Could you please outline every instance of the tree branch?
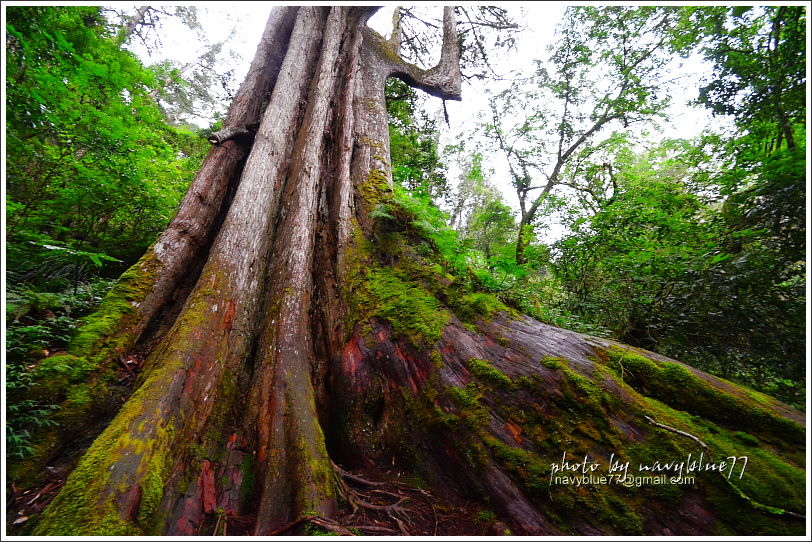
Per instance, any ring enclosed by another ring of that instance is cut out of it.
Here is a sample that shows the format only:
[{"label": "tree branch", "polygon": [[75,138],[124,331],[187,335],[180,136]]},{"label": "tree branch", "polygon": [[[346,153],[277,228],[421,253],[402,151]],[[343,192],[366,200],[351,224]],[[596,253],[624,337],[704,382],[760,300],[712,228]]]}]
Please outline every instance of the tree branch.
[{"label": "tree branch", "polygon": [[225,127],[218,131],[212,133],[208,138],[209,142],[215,145],[219,145],[231,139],[246,138],[254,136],[252,132],[242,125],[231,127]]},{"label": "tree branch", "polygon": [[422,69],[415,65],[406,61],[391,49],[391,44],[385,41],[375,32],[367,32],[366,37],[376,41],[375,46],[379,49],[384,48],[395,55],[381,55],[390,67],[390,75],[398,76],[409,85],[422,90],[433,96],[448,100],[461,100],[461,77],[459,65],[460,51],[457,39],[456,22],[454,16],[454,8],[447,5],[444,9],[443,22],[443,40],[440,60],[436,66],[427,70]]},{"label": "tree branch", "polygon": [[477,33],[476,28],[473,21],[468,13],[468,11],[463,8],[461,8],[466,17],[471,25],[471,29],[474,40],[485,64],[494,76],[498,76],[488,61],[487,55],[484,46],[481,41]]},{"label": "tree branch", "polygon": [[389,41],[390,45],[396,54],[399,54],[401,44],[403,36],[402,27],[401,23],[403,15],[402,16],[403,11],[401,7],[397,6],[394,10],[392,18],[392,32]]}]

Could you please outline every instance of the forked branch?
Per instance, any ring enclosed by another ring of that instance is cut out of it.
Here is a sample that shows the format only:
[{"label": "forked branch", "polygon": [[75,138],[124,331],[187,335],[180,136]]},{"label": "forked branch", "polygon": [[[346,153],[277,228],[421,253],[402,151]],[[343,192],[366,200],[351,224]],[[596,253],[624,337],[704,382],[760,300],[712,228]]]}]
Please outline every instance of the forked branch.
[{"label": "forked branch", "polygon": [[386,48],[392,55],[381,55],[389,66],[390,74],[400,77],[404,82],[429,94],[447,100],[461,100],[460,48],[457,40],[458,36],[453,6],[445,6],[443,17],[443,40],[440,60],[436,66],[426,70],[404,60],[392,47],[392,43],[384,41],[381,37],[371,32],[366,35],[379,43],[375,44],[378,48]]}]

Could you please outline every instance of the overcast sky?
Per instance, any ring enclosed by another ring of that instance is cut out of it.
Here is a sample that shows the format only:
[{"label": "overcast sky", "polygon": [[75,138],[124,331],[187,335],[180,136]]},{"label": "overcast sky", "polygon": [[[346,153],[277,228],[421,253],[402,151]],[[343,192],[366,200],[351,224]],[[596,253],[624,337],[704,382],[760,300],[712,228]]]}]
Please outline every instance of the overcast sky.
[{"label": "overcast sky", "polygon": [[[253,57],[271,8],[279,3],[265,2],[208,2],[197,6],[201,20],[211,43],[223,40],[235,26],[237,33],[229,42],[231,48],[240,55],[239,61],[232,61],[237,85],[243,80]],[[565,7],[572,3],[560,2],[534,2],[530,3],[510,2],[502,5],[517,14],[516,19],[526,28],[518,34],[516,50],[494,63],[498,70],[503,69],[505,73],[513,69],[526,74],[533,69],[532,59],[547,57],[546,47],[554,38],[554,27],[560,21]],[[703,109],[687,107],[687,101],[697,97],[699,76],[709,71],[707,65],[695,59],[686,63],[681,69],[694,74],[684,80],[682,89],[675,93],[670,124],[664,123],[662,137],[694,137],[711,122],[718,124],[720,119],[714,119]],[[485,87],[497,93],[508,83],[496,81],[474,81],[463,85],[463,102],[446,102],[450,124],[440,123],[442,145],[458,141],[461,134],[471,132],[479,112],[487,110]],[[165,57],[183,64],[200,55],[200,45],[177,20],[166,19],[162,31],[162,47],[149,58],[143,48],[135,47],[135,51],[148,63],[156,62]],[[496,172],[493,179],[500,188],[507,203],[518,209],[518,201],[506,173],[508,168],[498,155],[488,163]],[[384,2],[385,7],[376,14],[370,22],[371,26],[383,34],[389,31],[392,9],[402,3]],[[441,118],[442,102],[429,96],[424,105],[428,112]],[[459,171],[454,164],[449,164],[450,181],[455,182]],[[207,119],[199,119],[198,123],[204,126],[208,124]]]}]

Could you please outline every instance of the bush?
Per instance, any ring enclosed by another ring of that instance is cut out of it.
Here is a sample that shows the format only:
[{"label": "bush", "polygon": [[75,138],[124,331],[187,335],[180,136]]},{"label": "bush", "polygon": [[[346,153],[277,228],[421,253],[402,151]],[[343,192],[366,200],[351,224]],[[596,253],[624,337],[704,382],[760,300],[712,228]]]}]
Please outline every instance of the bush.
[{"label": "bush", "polygon": [[6,427],[7,457],[23,459],[33,453],[30,430],[55,424],[49,416],[59,407],[39,398],[29,397],[29,390],[36,380],[35,375],[40,361],[56,350],[66,347],[76,326],[79,317],[90,312],[101,300],[112,285],[112,281],[98,279],[92,282],[82,283],[75,288],[71,286],[59,292],[39,291],[30,284],[9,285],[7,293],[6,319],[7,323],[6,344],[6,381],[7,407]]}]

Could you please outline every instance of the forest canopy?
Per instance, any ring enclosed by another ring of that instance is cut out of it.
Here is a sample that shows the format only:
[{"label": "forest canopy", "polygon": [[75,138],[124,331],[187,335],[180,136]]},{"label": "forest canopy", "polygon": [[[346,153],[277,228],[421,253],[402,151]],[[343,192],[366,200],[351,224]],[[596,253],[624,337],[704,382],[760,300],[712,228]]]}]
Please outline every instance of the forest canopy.
[{"label": "forest canopy", "polygon": [[[394,374],[370,376],[356,366],[372,336],[409,338],[395,347],[378,344],[377,360],[403,356],[425,373],[453,364],[451,332],[483,337],[501,320],[527,318],[600,345],[600,374],[614,375],[694,423],[718,400],[735,412],[712,423],[765,422],[765,434],[730,433],[737,446],[762,439],[796,455],[798,425],[724,399],[690,372],[630,352],[654,351],[737,386],[778,410],[805,410],[807,309],[806,8],[799,6],[568,6],[546,56],[535,59],[534,72],[504,78],[495,59],[514,53],[521,14],[509,7],[395,8],[391,34],[350,33],[356,12],[324,15],[324,44],[341,43],[328,98],[300,83],[301,105],[290,106],[291,125],[325,140],[318,150],[280,129],[272,136],[259,120],[266,107],[289,107],[271,91],[285,77],[253,67],[239,92],[215,66],[224,44],[203,42],[197,61],[174,65],[138,57],[130,46],[173,17],[203,36],[195,8],[134,8],[130,11],[88,6],[6,6],[5,245],[5,382],[7,484],[17,515],[8,520],[14,534],[57,528],[56,511],[37,527],[43,509],[96,436],[101,443],[152,378],[163,378],[158,361],[176,355],[164,337],[195,345],[181,330],[203,298],[227,291],[228,273],[212,270],[221,246],[248,234],[229,229],[245,183],[269,174],[280,195],[267,196],[267,242],[257,233],[256,258],[242,267],[260,270],[235,287],[248,299],[274,284],[291,284],[235,316],[233,301],[212,301],[224,319],[211,332],[243,324],[275,330],[276,321],[308,322],[307,374],[351,386],[326,360],[335,357],[379,386]],[[285,460],[312,459],[313,493],[322,499],[319,467],[359,446],[373,464],[404,445],[382,428],[399,423],[388,407],[406,413],[431,403],[426,427],[457,427],[473,451],[468,464],[500,464],[499,476],[482,467],[496,487],[519,487],[533,507],[551,506],[555,529],[573,527],[559,516],[568,504],[543,500],[535,438],[508,419],[536,419],[507,405],[508,392],[526,398],[550,385],[540,378],[506,374],[490,361],[473,357],[460,365],[473,383],[456,387],[425,379],[420,396],[395,399],[378,390],[361,400],[335,399],[346,413],[379,424],[369,436],[346,419],[326,421],[326,391],[294,379],[284,385],[303,394],[285,405],[312,413],[315,427],[298,428],[303,444]],[[300,355],[291,330],[212,349],[237,375],[213,383],[223,401],[246,395],[245,412],[268,412],[261,398],[282,375],[261,377],[264,364],[239,365],[266,347],[279,357]],[[603,419],[616,401],[557,358],[543,358],[541,372],[559,374],[565,394],[586,397],[577,415]],[[720,127],[688,138],[665,137],[657,126],[679,100],[720,120]],[[388,67],[379,95],[386,126],[374,126],[375,100],[347,106],[370,89],[344,71],[352,62],[379,74],[358,38]],[[486,105],[449,144],[446,102],[490,85],[500,90],[484,93]],[[619,495],[608,495],[597,527],[603,533],[642,534],[644,526]],[[803,498],[793,488],[776,504],[781,488],[750,482],[734,489],[745,500],[796,516]],[[674,65],[699,58],[713,68],[692,97],[673,95]],[[148,475],[136,497],[122,497],[135,512],[123,522],[147,531],[159,501],[147,502]],[[146,297],[154,263],[181,243],[187,243],[173,276]],[[272,485],[273,469],[222,460],[225,471]],[[300,162],[263,166],[252,152],[266,144],[268,157],[285,143]],[[200,475],[206,526],[217,535],[221,520],[206,499],[209,453]],[[313,245],[297,276],[297,229],[308,225]],[[529,532],[547,525],[531,512],[499,512]],[[703,438],[720,449],[733,448],[713,427],[703,424]],[[187,122],[197,111],[225,111],[233,98],[229,114],[215,113],[202,129]],[[213,429],[194,429],[200,451],[213,452]],[[279,41],[291,40],[292,15],[279,10]],[[169,522],[169,496],[191,482],[173,478],[160,506]],[[195,182],[216,170],[227,178],[209,192]],[[680,401],[674,381],[697,393],[697,406]],[[329,36],[333,17],[345,17],[345,40]],[[210,415],[221,432],[237,407]],[[790,486],[800,476],[792,461],[779,465]],[[353,187],[332,192],[325,180],[333,174]],[[516,329],[505,323],[505,336],[490,342],[507,349]],[[753,528],[774,535],[784,527],[771,519]],[[304,306],[286,311],[300,280]],[[333,262],[313,278],[300,278],[320,261]],[[255,532],[280,528],[271,520],[262,525],[263,499]],[[502,416],[506,429],[487,434],[487,423]],[[303,59],[327,72],[315,53],[302,49]],[[502,524],[483,512],[478,529]],[[21,496],[32,487],[44,496],[37,503]],[[519,448],[493,440],[510,433]],[[718,512],[727,530],[735,513]],[[155,442],[176,438],[164,427]],[[403,436],[420,432],[403,421]]]}]

